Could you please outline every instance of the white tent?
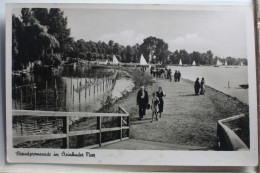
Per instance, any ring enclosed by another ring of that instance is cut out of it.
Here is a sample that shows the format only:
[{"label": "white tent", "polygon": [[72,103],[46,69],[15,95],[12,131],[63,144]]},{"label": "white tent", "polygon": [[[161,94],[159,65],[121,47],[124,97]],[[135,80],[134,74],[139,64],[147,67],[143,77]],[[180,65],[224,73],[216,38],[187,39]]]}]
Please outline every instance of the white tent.
[{"label": "white tent", "polygon": [[195,59],[192,64],[192,66],[196,66],[196,64]]},{"label": "white tent", "polygon": [[182,65],[182,60],[180,58],[179,65]]},{"label": "white tent", "polygon": [[148,64],[142,54],[140,60],[140,65],[148,65]]},{"label": "white tent", "polygon": [[119,63],[119,62],[115,55],[113,55],[113,59],[112,64],[114,64],[118,65]]}]

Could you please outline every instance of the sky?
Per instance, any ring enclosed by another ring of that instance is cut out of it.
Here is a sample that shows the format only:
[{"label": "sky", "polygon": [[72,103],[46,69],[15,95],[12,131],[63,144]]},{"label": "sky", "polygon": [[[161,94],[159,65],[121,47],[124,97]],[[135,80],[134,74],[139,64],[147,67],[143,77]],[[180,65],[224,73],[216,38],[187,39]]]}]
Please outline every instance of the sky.
[{"label": "sky", "polygon": [[246,58],[246,25],[245,14],[241,11],[232,11],[186,10],[153,10],[149,9],[145,10],[141,9],[72,9],[64,8],[64,16],[68,16],[68,27],[71,28],[71,35],[76,40],[80,39],[96,41],[104,41],[108,43],[109,40],[113,40],[118,43],[125,46],[129,45],[132,46],[137,43],[141,44],[146,37],[153,36],[163,39],[169,46],[170,51],[185,49],[190,53],[194,51],[205,52],[209,50],[213,52],[214,56],[225,57],[229,56],[237,58]]}]

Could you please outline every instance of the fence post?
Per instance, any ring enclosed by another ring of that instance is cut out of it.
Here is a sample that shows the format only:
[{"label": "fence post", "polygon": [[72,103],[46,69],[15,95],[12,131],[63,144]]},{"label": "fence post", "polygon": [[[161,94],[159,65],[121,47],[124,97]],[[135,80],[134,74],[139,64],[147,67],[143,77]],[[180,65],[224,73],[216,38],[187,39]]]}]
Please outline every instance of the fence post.
[{"label": "fence post", "polygon": [[73,91],[72,90],[72,76],[71,78],[71,88],[70,86],[71,93],[71,95]]},{"label": "fence post", "polygon": [[22,109],[22,99],[23,101],[22,97],[23,99],[22,87],[20,89],[21,93],[20,91],[21,96],[20,101],[20,109]]},{"label": "fence post", "polygon": [[98,117],[97,118],[97,129],[99,130],[98,137],[98,142],[100,148],[102,143],[101,138],[102,138],[101,127],[102,122],[100,121],[102,121],[100,116]]},{"label": "fence post", "polygon": [[15,109],[17,109],[17,104],[18,94],[17,89],[17,85],[15,83]]},{"label": "fence post", "polygon": [[72,92],[73,94],[73,105],[74,103],[74,84],[73,86]]},{"label": "fence post", "polygon": [[48,99],[48,81],[46,79],[46,109],[48,105],[47,101]]},{"label": "fence post", "polygon": [[126,137],[130,137],[130,116],[128,112],[127,121],[127,126],[129,127],[127,135],[129,135]]},{"label": "fence post", "polygon": [[23,125],[22,116],[21,119],[21,136],[23,136]]},{"label": "fence post", "polygon": [[31,82],[30,86],[31,92],[31,108],[33,108],[33,84]]},{"label": "fence post", "polygon": [[55,89],[55,98],[56,102],[55,103],[57,107],[58,97],[57,85],[56,78],[55,80],[55,87],[54,85]]},{"label": "fence post", "polygon": [[66,102],[67,88],[66,82],[65,80],[65,84],[64,93],[65,93],[64,98],[64,108],[66,111]]},{"label": "fence post", "polygon": [[35,93],[35,97],[34,101],[35,109],[36,111],[36,90],[37,88],[35,83],[34,85]]},{"label": "fence post", "polygon": [[122,119],[123,119],[121,115],[120,118],[120,139],[122,142],[122,135],[123,137],[122,131],[123,133],[122,128]]},{"label": "fence post", "polygon": [[63,148],[67,148],[68,150],[69,146],[69,116],[64,117],[62,118],[63,126],[63,133],[67,134],[66,135],[66,138],[63,139]]},{"label": "fence post", "polygon": [[103,84],[103,93],[104,91],[104,74],[103,77],[103,82],[102,80]]},{"label": "fence post", "polygon": [[66,146],[68,150],[69,148],[69,116],[67,116],[66,119],[66,135],[67,133],[66,142]]}]

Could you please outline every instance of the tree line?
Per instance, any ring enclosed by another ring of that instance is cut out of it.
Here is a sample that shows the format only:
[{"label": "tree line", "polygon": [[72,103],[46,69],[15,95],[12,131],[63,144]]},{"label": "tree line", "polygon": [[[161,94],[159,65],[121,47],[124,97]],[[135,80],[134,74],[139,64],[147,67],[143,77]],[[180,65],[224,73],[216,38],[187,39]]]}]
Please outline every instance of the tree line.
[{"label": "tree line", "polygon": [[147,62],[165,64],[178,64],[181,58],[183,64],[192,64],[193,60],[199,65],[215,65],[218,59],[223,62],[227,61],[229,65],[239,65],[242,61],[246,66],[247,62],[247,59],[229,57],[221,58],[213,55],[213,54],[210,50],[205,53],[195,52],[189,53],[185,50],[177,50],[173,52],[168,50],[168,44],[162,39],[151,36],[144,39],[143,43],[139,44],[123,46],[118,43],[111,40],[107,43],[103,41],[93,42],[95,41],[86,41],[82,39],[76,40],[71,37],[66,15],[64,17],[64,12],[58,8],[53,8],[49,9],[45,8],[21,8],[21,16],[18,17],[14,15],[12,17],[12,47],[13,69],[22,69],[24,65],[30,62],[40,61],[43,66],[58,66],[62,60],[72,62],[83,60],[92,61],[90,60],[105,59],[112,60],[114,54],[120,62],[127,63],[131,62],[138,63],[142,54],[147,61]]}]

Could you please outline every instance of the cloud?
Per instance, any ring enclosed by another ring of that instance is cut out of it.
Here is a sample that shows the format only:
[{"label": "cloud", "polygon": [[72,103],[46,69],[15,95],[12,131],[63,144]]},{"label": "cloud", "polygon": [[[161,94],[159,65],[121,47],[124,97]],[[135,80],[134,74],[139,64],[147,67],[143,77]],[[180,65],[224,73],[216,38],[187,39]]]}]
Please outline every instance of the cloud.
[{"label": "cloud", "polygon": [[100,40],[108,42],[109,40],[113,40],[113,41],[117,42],[122,45],[133,45],[137,43],[141,44],[146,36],[145,35],[141,33],[137,33],[133,30],[125,30],[118,33],[110,33],[102,35],[97,39]]},{"label": "cloud", "polygon": [[183,36],[180,36],[175,39],[171,40],[168,41],[169,45],[169,49],[172,50],[181,49],[185,49],[189,52],[196,51],[203,52],[207,52],[205,51],[210,50],[214,47],[214,43],[213,41],[200,36],[196,33],[188,33]]}]

